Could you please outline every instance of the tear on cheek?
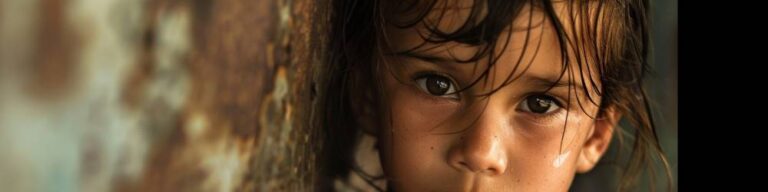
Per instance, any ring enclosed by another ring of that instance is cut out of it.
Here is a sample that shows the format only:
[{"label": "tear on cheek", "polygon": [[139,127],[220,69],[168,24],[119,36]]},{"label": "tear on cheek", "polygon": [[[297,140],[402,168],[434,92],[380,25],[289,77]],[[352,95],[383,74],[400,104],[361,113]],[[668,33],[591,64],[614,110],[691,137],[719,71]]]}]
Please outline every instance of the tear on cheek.
[{"label": "tear on cheek", "polygon": [[561,167],[569,156],[570,152],[571,151],[568,151],[564,153],[557,156],[553,162],[553,165],[556,169],[557,168]]}]

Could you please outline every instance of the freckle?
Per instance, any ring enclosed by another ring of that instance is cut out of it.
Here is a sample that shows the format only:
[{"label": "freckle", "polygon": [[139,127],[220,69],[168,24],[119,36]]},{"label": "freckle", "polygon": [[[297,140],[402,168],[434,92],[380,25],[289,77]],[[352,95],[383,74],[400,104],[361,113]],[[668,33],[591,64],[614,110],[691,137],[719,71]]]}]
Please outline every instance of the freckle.
[{"label": "freckle", "polygon": [[429,148],[432,150],[435,148],[433,146]]}]

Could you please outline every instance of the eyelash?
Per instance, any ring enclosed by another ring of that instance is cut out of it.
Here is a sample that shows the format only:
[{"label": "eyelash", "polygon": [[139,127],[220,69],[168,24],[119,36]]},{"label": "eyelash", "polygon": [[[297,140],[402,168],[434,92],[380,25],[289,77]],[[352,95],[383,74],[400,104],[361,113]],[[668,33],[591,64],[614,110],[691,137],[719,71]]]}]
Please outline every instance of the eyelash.
[{"label": "eyelash", "polygon": [[[531,93],[524,96],[522,100],[518,102],[518,106],[516,107],[516,111],[520,112],[528,116],[534,120],[534,122],[541,123],[548,123],[554,120],[563,113],[568,110],[568,105],[565,105],[563,101],[556,96],[551,95],[544,93],[536,92],[538,93]],[[527,111],[523,111],[519,109],[521,104],[522,106],[529,98],[534,96],[543,96],[552,101],[558,109],[547,113],[541,114]]]},{"label": "eyelash", "polygon": [[[447,99],[455,101],[461,101],[460,93],[456,91],[459,90],[458,84],[450,75],[444,74],[437,72],[431,71],[426,72],[420,72],[415,74],[413,80],[415,88],[428,97],[432,99]],[[427,77],[438,77],[447,79],[449,82],[449,86],[450,86],[444,95],[435,95],[429,92],[426,83]],[[424,83],[426,85],[420,85]]]}]

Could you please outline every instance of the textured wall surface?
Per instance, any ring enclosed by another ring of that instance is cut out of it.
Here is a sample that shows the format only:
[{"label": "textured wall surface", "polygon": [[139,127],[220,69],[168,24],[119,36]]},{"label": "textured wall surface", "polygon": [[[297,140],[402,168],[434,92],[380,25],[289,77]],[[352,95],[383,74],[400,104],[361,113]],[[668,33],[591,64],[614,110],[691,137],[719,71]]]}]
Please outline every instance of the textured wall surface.
[{"label": "textured wall surface", "polygon": [[265,1],[237,0],[4,0],[0,2],[0,141],[0,191],[272,191],[277,190],[310,191],[314,180],[316,151],[316,135],[307,126],[310,112],[296,109],[311,105],[308,79],[312,77],[312,64],[318,60],[311,49],[314,6],[310,0],[287,0]]}]

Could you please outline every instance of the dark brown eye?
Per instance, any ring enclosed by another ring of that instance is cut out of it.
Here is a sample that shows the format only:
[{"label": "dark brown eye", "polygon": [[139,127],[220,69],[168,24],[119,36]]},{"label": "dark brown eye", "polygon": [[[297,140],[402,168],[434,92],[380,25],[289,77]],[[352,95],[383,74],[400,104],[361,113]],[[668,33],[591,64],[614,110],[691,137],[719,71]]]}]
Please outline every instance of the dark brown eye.
[{"label": "dark brown eye", "polygon": [[454,84],[449,78],[439,75],[431,74],[420,77],[416,80],[417,86],[422,90],[430,94],[430,95],[457,99],[458,97],[455,92],[456,89]]},{"label": "dark brown eye", "polygon": [[524,111],[529,112],[540,114],[544,114],[552,112],[562,107],[556,102],[556,101],[553,97],[545,95],[533,95],[528,97],[519,105],[519,109]]}]

